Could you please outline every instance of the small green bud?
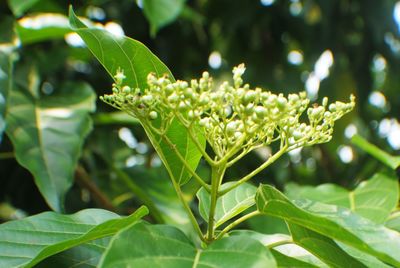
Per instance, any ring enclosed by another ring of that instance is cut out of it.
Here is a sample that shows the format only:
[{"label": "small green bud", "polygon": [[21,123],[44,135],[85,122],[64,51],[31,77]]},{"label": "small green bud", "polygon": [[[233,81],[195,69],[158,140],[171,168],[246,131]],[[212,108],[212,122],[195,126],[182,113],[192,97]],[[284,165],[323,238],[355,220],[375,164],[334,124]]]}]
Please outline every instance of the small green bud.
[{"label": "small green bud", "polygon": [[158,115],[156,111],[152,111],[149,113],[149,117],[151,120],[155,120],[158,116]]},{"label": "small green bud", "polygon": [[125,94],[130,94],[131,90],[132,89],[128,86],[124,86],[122,89],[122,92]]}]

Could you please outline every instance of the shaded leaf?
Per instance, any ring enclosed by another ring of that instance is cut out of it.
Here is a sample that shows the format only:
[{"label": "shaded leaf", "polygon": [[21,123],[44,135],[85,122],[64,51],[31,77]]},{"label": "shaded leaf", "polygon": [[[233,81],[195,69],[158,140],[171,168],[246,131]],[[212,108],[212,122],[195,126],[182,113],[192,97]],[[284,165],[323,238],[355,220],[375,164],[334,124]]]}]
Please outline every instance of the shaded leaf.
[{"label": "shaded leaf", "polygon": [[5,52],[0,50],[0,142],[1,144],[3,133],[6,127],[5,115],[6,111],[6,104],[8,95],[11,90],[12,86],[12,70],[13,66],[14,56],[11,52]]},{"label": "shaded leaf", "polygon": [[0,227],[0,267],[30,267],[50,256],[80,244],[93,240],[112,235],[119,230],[136,222],[142,217],[148,213],[147,208],[143,207],[128,217],[121,217],[111,212],[98,209],[87,209],[71,215],[63,215],[52,212],[46,212],[21,220],[4,223]]},{"label": "shaded leaf", "polygon": [[84,268],[97,267],[102,255],[110,241],[110,237],[105,237],[69,249],[45,259],[35,266],[37,268],[46,268],[50,267],[65,268]]},{"label": "shaded leaf", "polygon": [[13,13],[16,17],[20,17],[22,15],[28,10],[40,1],[41,0],[8,0],[8,2],[9,6]]},{"label": "shaded leaf", "polygon": [[335,243],[332,239],[293,223],[288,223],[289,229],[292,235],[293,242],[305,249],[311,253],[325,263],[330,267],[335,267],[339,268],[344,267],[367,267],[355,259]]},{"label": "shaded leaf", "polygon": [[266,214],[284,219],[288,222],[296,224],[358,249],[378,258],[379,260],[396,266],[400,266],[400,256],[397,252],[400,247],[400,234],[385,227],[374,223],[353,213],[346,208],[339,207],[307,200],[296,200],[292,203],[280,192],[271,186],[265,185],[261,185],[257,192],[256,201],[259,211]]},{"label": "shaded leaf", "polygon": [[385,223],[385,226],[389,228],[397,231],[400,232],[400,211],[396,211],[398,212],[393,213]]},{"label": "shaded leaf", "polygon": [[165,225],[151,225],[144,223],[139,223],[123,230],[114,236],[98,267],[172,267],[176,268],[181,267],[276,267],[275,261],[270,253],[262,244],[255,240],[249,238],[233,237],[224,238],[213,243],[203,250],[197,249],[193,246],[186,236],[177,228]]},{"label": "shaded leaf", "polygon": [[[257,188],[249,183],[245,183],[236,188],[235,188],[219,198],[216,205],[215,216],[215,227],[217,227],[224,223],[230,219],[241,213],[255,204],[255,195]],[[211,199],[210,195],[203,186],[197,193],[197,197],[199,201],[199,211],[204,220],[208,221],[210,206]],[[229,182],[220,186],[222,190],[229,187],[235,182]]]},{"label": "shaded leaf", "polygon": [[143,0],[142,5],[143,3],[143,10],[146,17],[150,23],[151,27],[151,35],[154,37],[158,31],[158,30],[172,22],[176,19],[181,12],[185,4],[185,0],[165,0],[161,1],[153,0]]},{"label": "shaded leaf", "polygon": [[[154,72],[159,76],[166,74],[173,80],[173,76],[167,67],[145,46],[141,43],[128,37],[118,37],[104,30],[96,28],[88,28],[75,15],[71,6],[70,11],[70,23],[73,28],[83,39],[90,50],[113,78],[118,68],[122,69],[126,76],[126,83],[133,88],[138,88],[143,89],[147,87],[147,76],[150,72]],[[148,128],[143,125],[149,138],[167,169],[172,179],[181,184],[185,183],[190,179],[191,175],[186,169],[173,149],[158,135]],[[195,170],[201,157],[201,153],[197,149],[195,145],[188,135],[186,129],[175,119],[166,134],[171,141],[192,169]],[[198,135],[199,141],[205,148],[205,139],[203,135]]]},{"label": "shaded leaf", "polygon": [[65,85],[63,93],[56,96],[50,96],[39,99],[35,98],[26,90],[15,88],[10,93],[8,103],[9,107],[6,119],[7,125],[6,131],[14,146],[17,161],[34,175],[36,185],[50,206],[57,211],[62,211],[65,194],[72,184],[75,167],[85,138],[90,131],[92,124],[88,113],[94,111],[95,95],[90,87],[86,84],[69,83]]},{"label": "shaded leaf", "polygon": [[399,196],[399,192],[397,179],[382,173],[376,173],[370,180],[360,183],[354,191],[349,191],[342,187],[332,184],[323,184],[315,187],[307,186],[299,186],[293,183],[286,185],[285,192],[290,199],[298,199],[303,198],[344,207],[351,209],[354,212],[377,223],[384,223],[392,211],[396,208]]}]

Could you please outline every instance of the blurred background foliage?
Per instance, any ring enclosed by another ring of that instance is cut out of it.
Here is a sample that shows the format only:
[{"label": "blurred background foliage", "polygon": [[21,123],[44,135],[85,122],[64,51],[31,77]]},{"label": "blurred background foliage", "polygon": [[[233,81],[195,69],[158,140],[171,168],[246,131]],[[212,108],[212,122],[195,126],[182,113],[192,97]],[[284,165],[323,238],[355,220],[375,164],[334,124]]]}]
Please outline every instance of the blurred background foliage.
[{"label": "blurred background foliage", "polygon": [[[173,191],[165,171],[137,121],[100,102],[97,97],[110,92],[112,80],[100,64],[96,61],[77,35],[70,30],[67,17],[68,7],[72,3],[77,14],[86,18],[89,24],[103,28],[117,35],[124,34],[145,44],[168,66],[177,79],[190,79],[198,76],[206,69],[214,76],[217,83],[230,77],[232,67],[244,61],[247,68],[245,79],[253,86],[259,86],[275,92],[289,93],[305,90],[313,101],[319,101],[323,95],[333,100],[347,100],[351,92],[357,96],[357,109],[338,122],[332,142],[287,154],[258,176],[254,182],[272,183],[282,190],[288,182],[314,185],[329,182],[352,188],[361,180],[367,179],[381,167],[378,162],[353,146],[348,139],[357,132],[388,152],[396,154],[400,149],[400,1],[388,0],[263,0],[259,1],[197,0],[143,0],[139,1],[127,0],[114,1],[104,0],[78,1],[44,0],[3,0],[0,4],[0,151],[0,217],[2,221],[36,213],[50,209],[35,185],[35,180],[45,184],[38,176],[49,176],[49,182],[55,181],[60,192],[66,192],[64,206],[58,208],[70,213],[86,207],[101,207],[121,213],[131,212],[141,204],[149,206],[152,212],[150,219],[155,222],[166,222],[185,227],[187,219]],[[45,112],[47,123],[56,131],[62,128],[71,130],[64,133],[48,133],[47,142],[59,134],[62,140],[46,144],[36,144],[40,150],[33,155],[29,149],[30,143],[40,143],[40,137],[22,137],[31,131],[30,124],[36,120],[36,128],[43,128],[38,119],[32,116],[39,111]],[[227,173],[227,178],[236,178],[247,173],[264,161],[270,149],[264,148],[247,157]],[[282,226],[271,221],[266,225],[264,219],[256,218],[249,223],[254,229],[271,233],[275,227],[282,232]],[[57,117],[60,107],[76,114],[76,120],[65,122]],[[193,180],[184,186],[187,199],[192,200],[198,187]],[[45,150],[52,160],[43,175],[42,165],[37,160]],[[64,151],[70,152],[71,159],[63,161],[53,160]],[[198,170],[206,176],[209,170],[201,163]],[[24,90],[25,98],[16,96]],[[62,173],[61,180],[53,174]],[[1,134],[6,127],[7,135]]]}]

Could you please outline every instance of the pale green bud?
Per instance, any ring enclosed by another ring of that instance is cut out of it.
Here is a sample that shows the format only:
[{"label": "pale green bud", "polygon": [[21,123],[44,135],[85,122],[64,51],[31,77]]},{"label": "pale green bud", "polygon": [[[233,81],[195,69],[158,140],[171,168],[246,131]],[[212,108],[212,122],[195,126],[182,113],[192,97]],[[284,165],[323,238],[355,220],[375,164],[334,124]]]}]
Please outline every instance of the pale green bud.
[{"label": "pale green bud", "polygon": [[149,113],[149,117],[151,120],[155,120],[158,116],[158,115],[156,111],[152,111]]}]

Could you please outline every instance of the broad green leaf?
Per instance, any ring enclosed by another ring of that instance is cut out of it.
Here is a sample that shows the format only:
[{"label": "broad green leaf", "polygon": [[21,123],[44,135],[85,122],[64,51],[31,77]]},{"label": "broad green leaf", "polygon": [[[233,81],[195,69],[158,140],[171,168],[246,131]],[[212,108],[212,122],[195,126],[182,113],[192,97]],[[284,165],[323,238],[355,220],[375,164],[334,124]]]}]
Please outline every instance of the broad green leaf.
[{"label": "broad green leaf", "polygon": [[256,200],[257,206],[259,211],[266,214],[284,219],[289,223],[297,224],[311,230],[370,254],[382,261],[396,266],[400,266],[400,256],[397,252],[400,247],[400,234],[381,225],[376,224],[369,220],[361,217],[346,208],[336,206],[307,200],[296,200],[292,202],[287,199],[283,194],[271,186],[267,185],[261,185],[257,191]]},{"label": "broad green leaf", "polygon": [[9,6],[13,13],[16,17],[20,17],[22,15],[28,10],[40,1],[42,0],[8,0],[8,2]]},{"label": "broad green leaf", "polygon": [[308,251],[301,247],[293,243],[291,236],[284,234],[265,234],[257,232],[250,230],[234,230],[229,232],[229,236],[246,236],[256,240],[262,243],[262,244],[270,249],[274,256],[278,256],[279,259],[276,259],[278,263],[278,267],[293,267],[289,265],[299,264],[299,267],[328,267],[316,257]]},{"label": "broad green leaf", "polygon": [[143,0],[142,5],[143,3],[143,10],[146,17],[150,23],[151,35],[154,37],[158,31],[158,30],[172,22],[176,19],[181,12],[185,4],[185,0],[165,0],[161,1],[153,0]]},{"label": "broad green leaf", "polygon": [[359,147],[366,152],[387,166],[394,170],[395,170],[400,167],[400,156],[393,156],[387,153],[379,148],[373,144],[369,143],[369,142],[359,135],[355,134],[351,139],[352,143]]},{"label": "broad green leaf", "polygon": [[89,112],[94,111],[95,95],[92,90],[87,84],[70,83],[65,85],[61,94],[38,99],[34,97],[26,90],[19,88],[14,88],[10,93],[8,103],[8,111],[6,119],[7,125],[7,134],[10,138],[14,147],[17,161],[34,175],[36,184],[49,205],[56,211],[62,211],[64,197],[73,182],[73,176],[76,164],[85,138],[90,131],[92,126]]},{"label": "broad green leaf", "polygon": [[398,212],[393,213],[385,223],[385,226],[389,228],[397,231],[400,232],[400,211],[396,211]]},{"label": "broad green leaf", "polygon": [[213,243],[205,249],[199,249],[195,248],[184,234],[178,229],[174,227],[165,225],[151,225],[144,223],[139,223],[123,230],[114,236],[101,261],[98,267],[164,267],[162,268],[210,267],[276,267],[276,263],[271,254],[262,244],[255,240],[249,238],[237,237],[232,237],[224,238]]},{"label": "broad green leaf", "polygon": [[8,95],[11,90],[12,86],[12,71],[13,67],[14,55],[12,52],[4,52],[0,50],[0,142],[1,144],[3,133],[6,127],[5,115],[6,111],[6,104]]},{"label": "broad green leaf", "polygon": [[[159,76],[166,74],[173,78],[172,74],[166,66],[145,46],[141,43],[128,37],[118,37],[104,30],[95,28],[88,28],[75,15],[71,6],[70,11],[70,23],[73,28],[83,39],[90,50],[113,78],[118,68],[122,69],[126,76],[126,83],[133,88],[138,88],[143,89],[147,87],[147,76],[150,72],[154,72]],[[172,179],[178,183],[183,184],[187,182],[191,176],[174,151],[161,137],[143,125],[148,136],[167,169]],[[201,157],[201,154],[196,147],[194,143],[190,138],[185,128],[176,120],[174,120],[166,135],[172,142],[191,168],[195,170]],[[205,139],[203,135],[198,135],[200,144],[205,148]]]},{"label": "broad green leaf", "polygon": [[64,268],[86,268],[97,267],[102,255],[104,252],[110,241],[110,237],[103,238],[88,242],[84,244],[77,246],[56,254],[45,259],[35,266],[35,268],[47,268],[51,267]]},{"label": "broad green leaf", "polygon": [[313,231],[305,228],[296,224],[288,223],[289,229],[292,235],[293,242],[305,249],[331,267],[335,267],[339,268],[344,267],[367,267],[361,263],[348,254],[331,239]]},{"label": "broad green leaf", "polygon": [[277,250],[272,249],[270,250],[275,259],[277,263],[277,267],[280,268],[294,268],[292,267],[301,268],[315,268],[319,267],[320,268],[320,266],[314,265],[310,263],[285,255]]},{"label": "broad green leaf", "polygon": [[377,173],[370,179],[359,184],[357,188],[353,191],[349,191],[342,187],[332,184],[323,184],[316,187],[306,186],[300,186],[292,183],[287,185],[285,189],[285,192],[290,199],[298,199],[303,198],[344,207],[348,208],[352,211],[368,219],[380,224],[384,223],[392,211],[396,208],[399,197],[399,189],[397,179],[382,173]]},{"label": "broad green leaf", "polygon": [[[255,195],[257,188],[251,184],[245,183],[238,186],[240,187],[235,188],[219,198],[216,205],[215,216],[215,227],[217,227],[249,208],[255,204]],[[201,216],[207,221],[209,216],[210,204],[211,200],[210,195],[203,187],[197,192],[197,197],[199,201],[199,211]],[[229,182],[222,185],[221,189],[227,188],[235,182]]]},{"label": "broad green leaf", "polygon": [[372,268],[388,268],[392,267],[380,261],[376,258],[366,253],[344,244],[339,242],[337,242],[337,243],[343,250],[363,264],[367,267]]},{"label": "broad green leaf", "polygon": [[63,215],[52,212],[46,212],[30,217],[21,220],[8,222],[0,225],[0,267],[31,267],[42,260],[52,255],[86,242],[115,234],[119,230],[136,222],[148,212],[147,208],[141,207],[134,213],[127,217],[121,217],[111,212],[98,209],[87,209],[71,215]]},{"label": "broad green leaf", "polygon": [[42,13],[33,15],[26,16],[16,22],[16,30],[18,35],[20,39],[23,44],[29,44],[47,40],[56,39],[63,39],[65,35],[71,31],[69,26],[69,22],[67,17],[61,14],[53,13]]}]

